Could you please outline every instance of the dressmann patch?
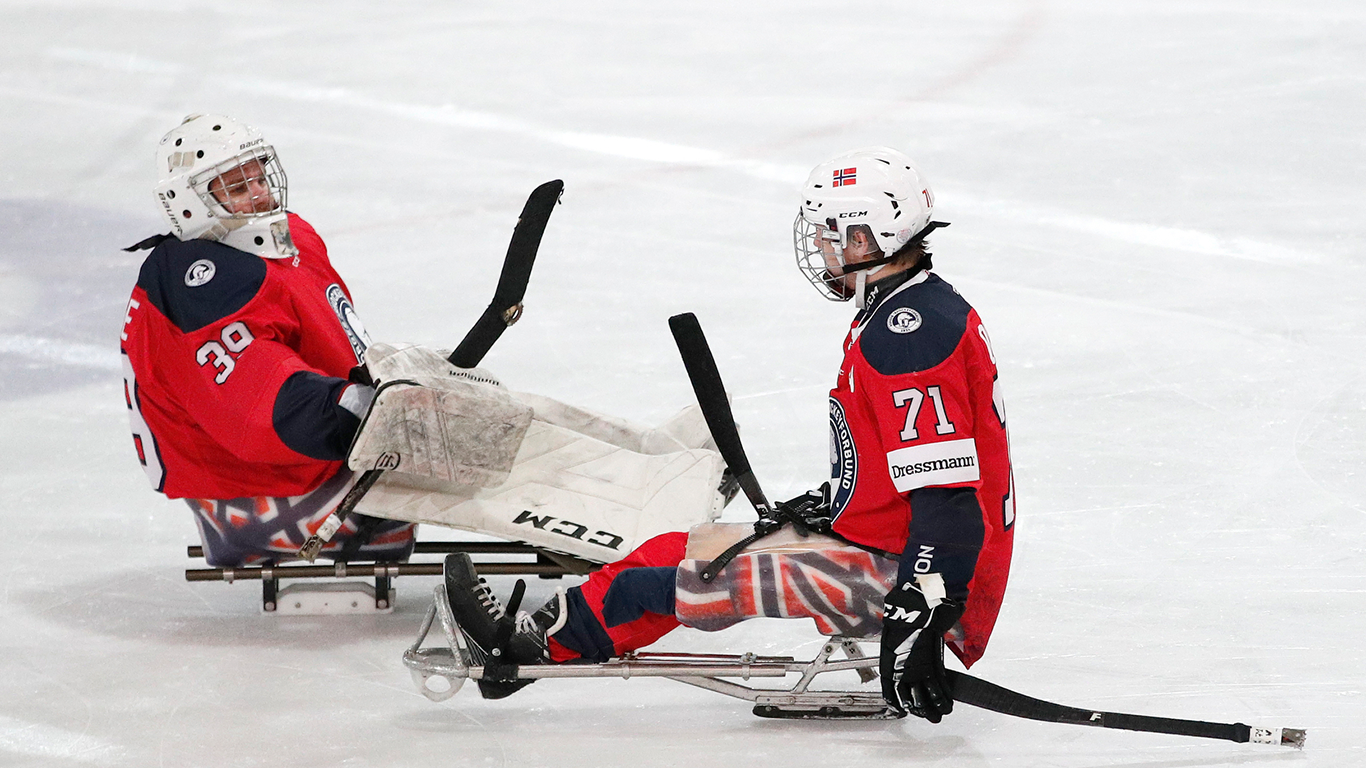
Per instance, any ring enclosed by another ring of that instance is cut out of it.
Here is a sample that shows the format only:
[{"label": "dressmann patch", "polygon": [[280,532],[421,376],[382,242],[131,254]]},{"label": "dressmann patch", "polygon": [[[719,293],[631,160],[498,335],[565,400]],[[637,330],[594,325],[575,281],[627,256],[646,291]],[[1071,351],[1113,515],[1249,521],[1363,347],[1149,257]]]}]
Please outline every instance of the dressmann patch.
[{"label": "dressmann patch", "polygon": [[887,454],[889,473],[897,492],[906,493],[918,488],[976,481],[980,479],[980,470],[974,438],[967,438],[911,446],[892,451]]},{"label": "dressmann patch", "polygon": [[894,310],[888,317],[887,326],[890,331],[900,334],[906,334],[916,331],[922,324],[922,317],[913,309],[904,307]]},{"label": "dressmann patch", "polygon": [[858,470],[857,454],[852,435],[842,406],[839,401],[832,397],[829,401],[831,479],[832,491],[830,517],[835,518],[840,515],[852,496],[856,485]]},{"label": "dressmann patch", "polygon": [[191,264],[186,273],[184,279],[185,285],[189,287],[199,287],[211,281],[215,275],[216,271],[215,263],[207,259],[199,259]]},{"label": "dressmann patch", "polygon": [[365,328],[354,308],[339,284],[334,283],[326,289],[326,298],[336,314],[351,344],[358,363],[365,363],[365,351],[372,342]]}]

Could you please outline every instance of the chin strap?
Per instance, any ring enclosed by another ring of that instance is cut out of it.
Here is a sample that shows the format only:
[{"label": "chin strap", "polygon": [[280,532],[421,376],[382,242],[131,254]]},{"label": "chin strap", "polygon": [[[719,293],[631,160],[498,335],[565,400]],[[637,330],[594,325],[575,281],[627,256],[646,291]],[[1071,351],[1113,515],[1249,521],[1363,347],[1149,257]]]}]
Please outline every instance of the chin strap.
[{"label": "chin strap", "polygon": [[842,267],[843,274],[877,268],[892,262],[908,249],[922,242],[933,230],[949,226],[951,223],[931,221],[923,229],[909,240],[894,254],[852,265]]}]

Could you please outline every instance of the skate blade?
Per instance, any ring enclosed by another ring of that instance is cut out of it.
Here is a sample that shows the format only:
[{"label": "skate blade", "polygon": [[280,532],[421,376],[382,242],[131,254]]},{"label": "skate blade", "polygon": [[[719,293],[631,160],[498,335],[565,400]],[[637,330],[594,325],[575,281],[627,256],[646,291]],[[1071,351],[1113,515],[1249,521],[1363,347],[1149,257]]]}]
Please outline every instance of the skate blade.
[{"label": "skate blade", "polygon": [[813,709],[804,709],[788,708],[772,705],[756,705],[753,710],[753,714],[760,717],[776,719],[821,720],[893,720],[903,716],[885,707],[875,709],[864,706],[843,707],[839,706],[823,706]]}]

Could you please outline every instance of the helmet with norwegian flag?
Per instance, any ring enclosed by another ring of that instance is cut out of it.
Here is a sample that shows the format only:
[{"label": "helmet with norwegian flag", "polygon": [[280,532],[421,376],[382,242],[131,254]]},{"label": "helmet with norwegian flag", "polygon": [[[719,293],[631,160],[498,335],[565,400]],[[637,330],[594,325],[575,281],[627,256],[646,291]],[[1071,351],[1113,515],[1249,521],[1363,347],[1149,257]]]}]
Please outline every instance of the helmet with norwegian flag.
[{"label": "helmet with norwegian flag", "polygon": [[912,160],[902,152],[886,147],[871,147],[843,154],[817,166],[810,174],[802,190],[802,206],[794,224],[794,246],[799,269],[823,295],[832,300],[845,301],[853,296],[838,277],[845,273],[844,249],[849,243],[850,229],[864,225],[884,256],[892,257],[926,230],[933,211],[933,192]]}]

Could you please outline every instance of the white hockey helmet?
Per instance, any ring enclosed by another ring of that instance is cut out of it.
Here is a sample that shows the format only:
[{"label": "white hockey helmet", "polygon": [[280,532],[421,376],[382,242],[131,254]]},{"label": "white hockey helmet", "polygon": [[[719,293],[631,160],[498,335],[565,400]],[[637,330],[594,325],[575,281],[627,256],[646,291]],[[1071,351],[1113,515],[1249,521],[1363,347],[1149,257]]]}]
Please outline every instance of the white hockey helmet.
[{"label": "white hockey helmet", "polygon": [[933,212],[933,193],[923,175],[910,158],[897,150],[885,147],[871,147],[846,153],[819,165],[812,171],[803,188],[800,212],[794,223],[794,248],[799,269],[821,293],[831,300],[846,301],[855,296],[841,278],[846,273],[843,249],[849,244],[849,230],[856,225],[866,226],[885,258],[867,271],[873,275],[909,242],[923,236]]},{"label": "white hockey helmet", "polygon": [[158,181],[155,191],[161,210],[176,236],[182,241],[200,238],[211,239],[264,258],[282,258],[298,256],[289,232],[286,210],[287,179],[274,150],[258,130],[226,116],[192,114],[162,138],[156,154]]}]

